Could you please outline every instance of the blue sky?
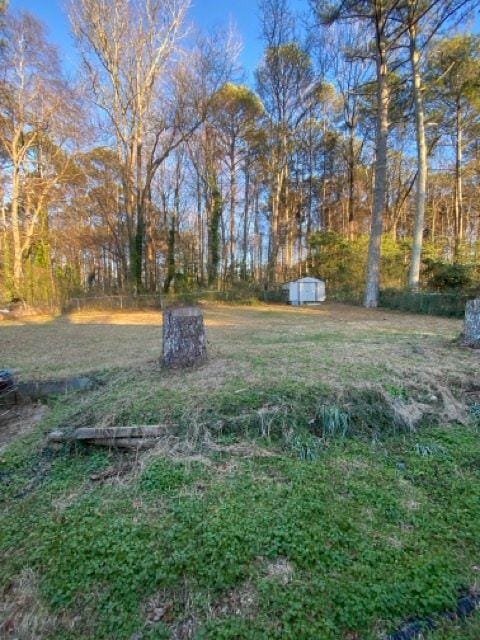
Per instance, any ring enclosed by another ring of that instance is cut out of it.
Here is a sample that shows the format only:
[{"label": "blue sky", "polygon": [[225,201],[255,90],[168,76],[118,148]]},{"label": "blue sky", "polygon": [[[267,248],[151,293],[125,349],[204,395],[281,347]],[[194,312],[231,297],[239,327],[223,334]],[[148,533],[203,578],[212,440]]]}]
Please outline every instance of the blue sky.
[{"label": "blue sky", "polygon": [[[232,21],[236,26],[242,38],[244,45],[240,60],[246,71],[248,80],[252,81],[254,72],[262,55],[263,46],[260,37],[260,27],[258,5],[258,0],[192,0],[192,4],[189,17],[205,31],[217,26],[226,26]],[[47,25],[50,40],[57,44],[61,52],[67,70],[73,70],[76,66],[77,58],[73,41],[70,35],[70,28],[65,8],[66,0],[10,0],[11,9],[22,9],[30,11],[38,17]],[[290,0],[290,7],[303,13],[308,6],[308,0]],[[475,23],[475,31],[479,31],[479,21],[478,14]]]},{"label": "blue sky", "polygon": [[[192,0],[192,6],[190,12],[190,20],[195,22],[205,31],[219,25],[228,25],[230,21],[235,24],[242,38],[244,46],[241,56],[241,62],[247,72],[247,76],[251,79],[262,53],[262,43],[259,37],[260,26],[257,0]],[[65,9],[67,3],[63,0],[10,0],[10,6],[13,10],[18,9],[28,10],[42,20],[48,27],[50,40],[60,47],[67,69],[75,65],[76,57],[74,46],[69,32],[70,28]],[[306,0],[293,0],[291,4],[295,7],[306,7]]]}]

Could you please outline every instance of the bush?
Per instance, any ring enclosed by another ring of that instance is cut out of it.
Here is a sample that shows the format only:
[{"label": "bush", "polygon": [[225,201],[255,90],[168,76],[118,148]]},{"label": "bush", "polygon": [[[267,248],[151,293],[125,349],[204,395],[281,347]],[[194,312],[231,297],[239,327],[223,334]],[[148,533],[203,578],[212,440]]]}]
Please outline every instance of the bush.
[{"label": "bush", "polygon": [[424,261],[424,274],[429,287],[436,290],[460,289],[464,289],[468,287],[472,284],[472,266],[465,264],[453,263],[453,264],[438,260],[428,259]]},{"label": "bush", "polygon": [[451,317],[463,317],[464,315],[466,302],[474,297],[474,294],[464,293],[441,293],[413,292],[405,290],[387,289],[380,292],[380,306],[391,309],[423,314]]},{"label": "bush", "polygon": [[[362,235],[351,241],[340,233],[330,231],[324,231],[313,234],[310,240],[312,252],[312,274],[325,280],[327,284],[327,293],[329,297],[346,302],[359,302],[363,297],[368,251],[369,239],[368,235]],[[386,287],[401,287],[406,285],[411,244],[409,241],[396,241],[385,235],[382,240],[382,253],[381,264],[382,284]]]}]

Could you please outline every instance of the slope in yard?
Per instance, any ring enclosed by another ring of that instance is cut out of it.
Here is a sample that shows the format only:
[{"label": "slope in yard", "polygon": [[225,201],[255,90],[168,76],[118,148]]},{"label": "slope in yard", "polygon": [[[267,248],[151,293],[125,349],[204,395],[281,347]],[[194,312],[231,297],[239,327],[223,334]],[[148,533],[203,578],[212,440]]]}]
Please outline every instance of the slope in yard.
[{"label": "slope in yard", "polygon": [[[1,455],[0,576],[0,637],[41,638],[231,638],[380,639],[409,619],[453,609],[460,594],[478,588],[480,556],[480,444],[477,419],[479,353],[458,346],[461,325],[458,321],[359,309],[340,305],[325,305],[317,309],[212,306],[205,308],[210,358],[206,366],[187,372],[168,373],[160,368],[161,330],[159,313],[108,314],[92,313],[26,324],[4,322],[0,327],[3,362],[26,380],[90,373],[97,384],[91,392],[53,398],[40,424],[19,435]],[[46,431],[89,425],[125,425],[167,423],[170,431],[154,450],[137,456],[96,449],[66,447],[55,453],[44,446]],[[468,622],[450,621],[430,635],[434,640],[479,637],[478,619],[474,616]]]}]

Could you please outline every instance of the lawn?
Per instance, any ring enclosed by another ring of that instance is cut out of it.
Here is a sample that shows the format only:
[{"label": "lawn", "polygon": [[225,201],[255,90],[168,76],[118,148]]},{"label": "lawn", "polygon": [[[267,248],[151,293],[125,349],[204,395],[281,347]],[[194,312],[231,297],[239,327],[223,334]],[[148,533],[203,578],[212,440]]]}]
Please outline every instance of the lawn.
[{"label": "lawn", "polygon": [[[459,321],[329,304],[316,309],[295,309],[279,306],[206,306],[209,362],[197,370],[172,373],[160,369],[161,315],[153,312],[115,313],[95,312],[0,325],[1,366],[13,368],[22,380],[49,379],[88,373],[96,385],[92,391],[49,399],[47,408],[12,434],[0,453],[0,637],[28,639],[250,639],[380,640],[409,620],[453,609],[460,594],[478,589],[480,578],[480,400],[479,353],[462,347],[457,339],[462,327]],[[68,446],[55,452],[44,445],[47,431],[89,425],[121,425],[166,423],[170,431],[154,450],[138,455]],[[428,636],[434,640],[480,638],[480,618],[477,613],[467,621],[448,621]]]}]

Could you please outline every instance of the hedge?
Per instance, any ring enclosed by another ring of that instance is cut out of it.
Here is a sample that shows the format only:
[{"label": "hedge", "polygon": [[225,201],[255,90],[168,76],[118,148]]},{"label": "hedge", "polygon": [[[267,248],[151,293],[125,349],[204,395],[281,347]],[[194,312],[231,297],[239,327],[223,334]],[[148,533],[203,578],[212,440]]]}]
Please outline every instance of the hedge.
[{"label": "hedge", "polygon": [[380,292],[380,306],[386,308],[423,314],[460,318],[464,316],[466,302],[475,297],[475,293],[461,292],[436,293],[434,292],[413,292],[405,290],[387,289]]}]

